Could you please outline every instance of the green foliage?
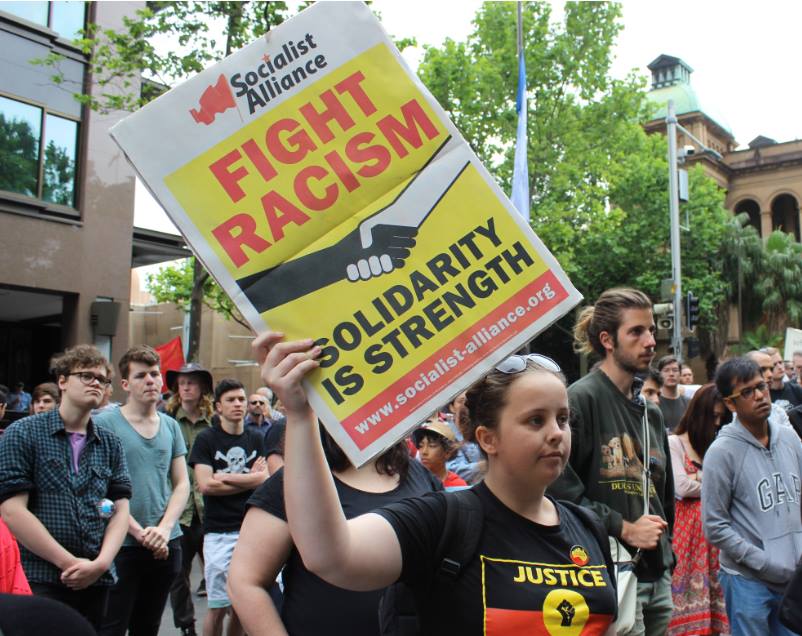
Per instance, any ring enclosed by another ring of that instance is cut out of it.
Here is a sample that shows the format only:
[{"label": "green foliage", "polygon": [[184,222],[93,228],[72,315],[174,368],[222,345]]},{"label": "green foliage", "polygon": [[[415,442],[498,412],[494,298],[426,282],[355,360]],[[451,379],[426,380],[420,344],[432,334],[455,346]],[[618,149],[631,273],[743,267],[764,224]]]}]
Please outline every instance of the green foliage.
[{"label": "green foliage", "polygon": [[[135,18],[123,18],[123,28],[119,30],[101,28],[90,23],[75,43],[89,59],[91,72],[99,90],[92,94],[75,93],[75,98],[95,110],[106,112],[112,110],[136,110],[154,95],[138,90],[140,75],[169,86],[184,80],[225,57],[228,51],[233,51],[261,36],[286,18],[289,12],[285,2],[149,2],[146,7],[137,11]],[[58,67],[62,57],[55,52],[34,62],[54,69],[53,81],[60,85],[65,79]]]},{"label": "green foliage", "polygon": [[[579,290],[590,300],[609,287],[629,284],[657,297],[662,279],[671,278],[667,150],[664,136],[644,134],[641,123],[649,118],[642,81],[631,76],[622,82],[609,78],[612,48],[620,29],[621,7],[612,3],[567,2],[562,23],[551,22],[551,6],[543,1],[523,4],[528,94],[528,151],[533,228],[553,252]],[[720,353],[726,345],[730,305],[738,301],[746,312],[777,324],[786,318],[802,318],[802,260],[791,248],[792,241],[771,238],[764,254],[762,242],[743,217],[733,217],[724,207],[724,194],[699,166],[689,171],[690,201],[682,204],[681,221],[690,225],[681,235],[683,289],[701,298],[699,334],[704,353]],[[419,74],[505,191],[510,189],[516,129],[515,94],[517,80],[515,3],[484,3],[475,18],[473,31],[465,43],[447,40],[440,48],[428,48]],[[800,297],[800,302],[782,304],[789,297]]]},{"label": "green foliage", "polygon": [[[656,298],[663,278],[671,278],[670,220],[668,210],[668,169],[666,155],[666,139],[659,135],[647,136],[643,134],[639,149],[617,165],[611,176],[610,197],[615,206],[605,231],[579,234],[573,280],[590,299],[612,285],[632,285]],[[732,217],[723,205],[724,196],[712,180],[704,175],[700,165],[689,172],[690,201],[683,204],[682,219],[688,214],[690,226],[681,233],[683,292],[692,291],[700,300],[700,330],[717,331],[724,308],[728,305],[735,279],[723,275],[732,236],[739,230],[732,224]]]},{"label": "green foliage", "polygon": [[[191,296],[194,282],[193,275],[194,257],[182,260],[176,264],[161,268],[157,273],[147,275],[146,280],[146,288],[157,302],[164,302],[173,303],[179,306],[185,311],[189,312]],[[228,296],[208,274],[200,281],[203,287],[203,303],[212,310],[246,327],[250,328],[236,309]]]},{"label": "green foliage", "polygon": [[74,197],[75,171],[75,163],[64,148],[58,146],[51,140],[45,148],[45,161],[43,177],[42,196],[45,200],[71,207],[75,205]]},{"label": "green foliage", "polygon": [[[607,209],[609,183],[615,166],[638,149],[643,134],[639,124],[644,107],[643,81],[630,77],[620,82],[609,77],[613,43],[620,29],[620,7],[613,3],[567,2],[562,24],[550,24],[551,5],[544,2],[528,2],[523,5],[528,94],[528,153],[533,227],[569,272],[573,270],[577,233],[605,231],[616,218]],[[517,84],[516,3],[484,3],[476,15],[473,32],[464,44],[447,39],[441,48],[429,47],[418,73],[505,191],[510,189],[516,129],[515,92]]]},{"label": "green foliage", "polygon": [[760,276],[755,283],[755,292],[762,300],[762,307],[766,323],[772,333],[782,333],[787,324],[799,325],[802,320],[802,245],[796,242],[794,236],[776,229],[768,238],[765,245]]},{"label": "green foliage", "polygon": [[732,352],[737,355],[742,355],[754,350],[758,350],[764,347],[772,347],[782,349],[783,335],[778,333],[771,333],[767,325],[763,324],[758,326],[754,331],[745,332],[742,336],[740,341],[736,346],[732,347]]},{"label": "green foliage", "polygon": [[35,133],[27,122],[21,119],[9,119],[0,111],[0,190],[15,192],[31,196],[37,196],[37,183],[39,144],[38,131]]}]

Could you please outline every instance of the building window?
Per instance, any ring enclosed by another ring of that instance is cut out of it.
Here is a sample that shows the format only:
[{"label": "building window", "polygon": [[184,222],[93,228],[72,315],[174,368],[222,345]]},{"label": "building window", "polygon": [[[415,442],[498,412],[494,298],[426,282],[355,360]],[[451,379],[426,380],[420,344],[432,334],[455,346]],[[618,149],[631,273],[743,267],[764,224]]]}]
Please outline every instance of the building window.
[{"label": "building window", "polygon": [[0,96],[0,190],[21,194],[68,207],[75,207],[77,148],[79,122],[49,112],[43,108]]},{"label": "building window", "polygon": [[87,3],[82,0],[66,0],[50,2],[31,0],[29,1],[0,1],[0,10],[4,11],[39,25],[47,27],[54,31],[67,40],[73,40],[81,37],[80,31],[85,27],[86,8]]}]

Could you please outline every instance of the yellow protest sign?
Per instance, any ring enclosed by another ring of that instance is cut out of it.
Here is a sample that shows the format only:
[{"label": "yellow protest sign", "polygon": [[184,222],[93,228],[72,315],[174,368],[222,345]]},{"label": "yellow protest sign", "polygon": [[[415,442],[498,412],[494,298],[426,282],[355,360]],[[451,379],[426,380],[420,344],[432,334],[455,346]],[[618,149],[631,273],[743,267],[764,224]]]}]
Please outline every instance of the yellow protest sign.
[{"label": "yellow protest sign", "polygon": [[323,348],[321,367],[309,379],[310,400],[333,436],[357,465],[378,454],[444,401],[571,308],[580,298],[554,259],[514,210],[433,98],[408,69],[367,8],[360,3],[319,3],[219,64],[173,90],[119,124],[112,133],[201,260],[256,329],[280,329],[290,338],[314,337]]}]

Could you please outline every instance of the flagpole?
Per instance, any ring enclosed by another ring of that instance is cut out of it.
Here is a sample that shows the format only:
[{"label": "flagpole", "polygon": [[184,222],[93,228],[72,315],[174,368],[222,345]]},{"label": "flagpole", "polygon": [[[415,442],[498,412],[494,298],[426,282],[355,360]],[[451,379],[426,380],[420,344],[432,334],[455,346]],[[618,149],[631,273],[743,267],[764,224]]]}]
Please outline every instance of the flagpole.
[{"label": "flagpole", "polygon": [[523,42],[523,25],[522,2],[517,2],[517,43],[518,83],[516,97],[517,124],[512,184],[511,199],[514,206],[525,221],[530,223],[530,208],[529,183],[527,149],[527,109],[526,86],[525,54]]}]

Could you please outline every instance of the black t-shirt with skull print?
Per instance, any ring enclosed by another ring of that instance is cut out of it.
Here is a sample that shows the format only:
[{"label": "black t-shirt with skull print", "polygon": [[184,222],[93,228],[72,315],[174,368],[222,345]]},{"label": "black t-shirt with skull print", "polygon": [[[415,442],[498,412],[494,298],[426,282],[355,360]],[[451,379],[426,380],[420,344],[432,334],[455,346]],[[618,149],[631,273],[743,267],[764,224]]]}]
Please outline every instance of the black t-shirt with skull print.
[{"label": "black t-shirt with skull print", "polygon": [[[235,474],[249,473],[257,457],[264,456],[263,436],[256,430],[246,430],[239,435],[228,434],[220,427],[210,427],[200,433],[193,444],[188,464],[193,467],[198,464],[204,464],[212,467],[214,473],[223,472]],[[204,495],[205,514],[204,521],[204,532],[232,532],[239,531],[245,512],[245,505],[254,490],[248,490],[236,494],[220,496]]]}]

